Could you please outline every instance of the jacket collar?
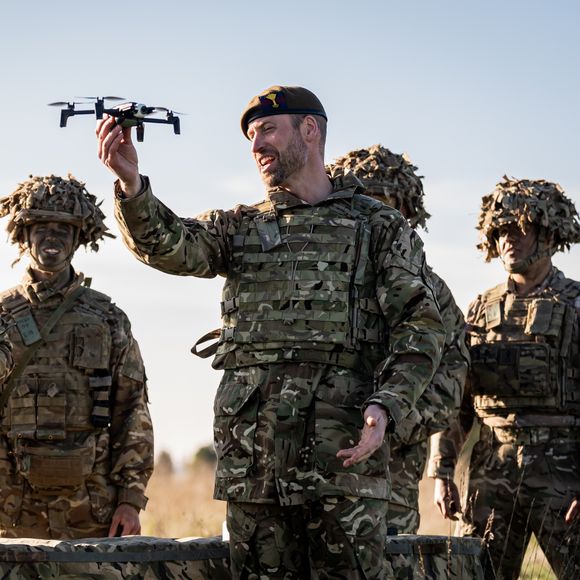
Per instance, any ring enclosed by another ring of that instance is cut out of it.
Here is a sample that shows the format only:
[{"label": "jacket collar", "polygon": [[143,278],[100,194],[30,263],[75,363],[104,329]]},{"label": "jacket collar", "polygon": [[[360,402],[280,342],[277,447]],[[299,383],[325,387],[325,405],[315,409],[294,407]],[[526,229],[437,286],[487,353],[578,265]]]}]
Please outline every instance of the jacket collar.
[{"label": "jacket collar", "polygon": [[[332,202],[337,199],[351,199],[355,193],[364,193],[364,187],[360,181],[351,173],[344,175],[328,176],[331,181],[333,186],[333,190],[325,199],[320,201],[317,205],[321,205]],[[273,188],[267,191],[267,197],[275,210],[278,211],[302,206],[305,207],[313,206],[296,195],[288,191],[281,188]]]},{"label": "jacket collar", "polygon": [[77,274],[72,267],[65,269],[53,278],[46,281],[35,281],[33,276],[32,269],[28,267],[21,282],[22,289],[29,300],[35,303],[42,303],[54,297],[63,297],[76,288],[81,285],[84,280],[84,276],[81,272]]}]

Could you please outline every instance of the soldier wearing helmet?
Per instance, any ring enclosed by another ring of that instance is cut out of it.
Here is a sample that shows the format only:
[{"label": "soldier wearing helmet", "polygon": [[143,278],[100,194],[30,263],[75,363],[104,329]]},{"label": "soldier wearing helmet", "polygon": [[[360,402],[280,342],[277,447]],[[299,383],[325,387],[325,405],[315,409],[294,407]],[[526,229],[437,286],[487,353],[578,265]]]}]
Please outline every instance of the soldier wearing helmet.
[{"label": "soldier wearing helmet", "polygon": [[0,384],[0,533],[3,537],[74,538],[136,534],[140,533],[139,512],[146,505],[145,488],[152,471],[153,436],[147,401],[144,367],[137,343],[132,336],[128,318],[107,296],[90,288],[82,274],[75,272],[70,262],[80,244],[96,250],[101,239],[109,234],[95,197],[74,177],[29,177],[8,196],[0,200],[0,216],[9,216],[7,229],[11,241],[19,246],[20,255],[28,254],[30,262],[21,284],[0,294],[0,313],[12,323],[7,333],[13,344],[15,366],[11,375]]},{"label": "soldier wearing helmet", "polygon": [[165,272],[202,277],[225,277],[221,306],[222,324],[213,366],[225,371],[215,398],[214,434],[218,461],[214,497],[228,501],[227,517],[233,578],[384,578],[388,452],[388,433],[408,414],[439,363],[444,331],[438,308],[425,274],[422,242],[398,212],[362,194],[363,188],[353,175],[330,180],[323,165],[327,115],[316,95],[301,87],[273,86],[253,98],[243,112],[241,126],[267,191],[264,201],[226,211],[215,210],[193,219],[181,220],[154,196],[148,180],[140,175],[129,129],[123,130],[106,118],[96,127],[101,160],[117,174],[116,211],[126,243],[139,260]]},{"label": "soldier wearing helmet", "polygon": [[489,548],[485,574],[490,578],[518,578],[528,540],[533,532],[558,577],[577,577],[580,572],[580,536],[578,531],[580,506],[580,282],[569,279],[552,264],[552,255],[580,241],[580,225],[575,207],[559,185],[543,180],[516,179],[504,177],[492,193],[483,198],[477,228],[482,236],[478,248],[484,252],[486,261],[499,257],[508,273],[508,280],[478,296],[468,309],[467,326],[472,365],[459,419],[451,428],[433,438],[429,474],[436,478],[435,500],[443,516],[454,519],[460,510],[460,498],[453,477],[458,454],[474,421],[481,429],[471,456],[468,491],[463,504],[462,534],[484,536]]},{"label": "soldier wearing helmet", "polygon": [[[390,533],[417,533],[420,521],[418,501],[419,497],[419,482],[423,475],[427,459],[428,440],[430,436],[446,428],[457,415],[463,392],[469,358],[465,345],[464,318],[445,282],[428,267],[434,293],[439,304],[446,332],[446,339],[441,363],[430,383],[416,403],[416,410],[403,420],[393,434],[389,467],[393,494],[389,501],[387,521]],[[365,194],[399,210],[413,228],[426,227],[426,221],[430,216],[424,206],[424,192],[421,177],[416,174],[417,168],[403,155],[396,154],[381,145],[374,145],[368,148],[352,151],[337,160],[327,168],[331,175],[352,174],[361,180],[366,189]]]}]

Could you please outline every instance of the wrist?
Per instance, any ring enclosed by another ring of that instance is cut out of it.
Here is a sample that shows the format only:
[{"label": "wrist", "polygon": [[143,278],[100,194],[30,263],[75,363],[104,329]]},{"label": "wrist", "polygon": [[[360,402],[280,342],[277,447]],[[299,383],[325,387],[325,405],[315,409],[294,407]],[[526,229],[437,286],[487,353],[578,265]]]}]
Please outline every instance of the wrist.
[{"label": "wrist", "polygon": [[119,180],[120,189],[121,189],[124,198],[130,198],[134,197],[142,191],[143,187],[143,181],[141,175],[137,174],[135,177],[127,181],[123,180]]}]

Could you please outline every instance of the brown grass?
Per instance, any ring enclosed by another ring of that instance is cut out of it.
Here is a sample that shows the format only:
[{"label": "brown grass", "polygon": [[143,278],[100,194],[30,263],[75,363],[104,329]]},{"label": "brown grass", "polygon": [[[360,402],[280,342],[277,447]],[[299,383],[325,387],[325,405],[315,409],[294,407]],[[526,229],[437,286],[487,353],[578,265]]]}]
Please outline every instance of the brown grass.
[{"label": "brown grass", "polygon": [[193,469],[188,469],[181,473],[154,473],[147,490],[149,504],[141,518],[143,535],[169,537],[212,536],[221,534],[225,513],[226,503],[212,499],[214,478],[212,466],[201,465]]}]

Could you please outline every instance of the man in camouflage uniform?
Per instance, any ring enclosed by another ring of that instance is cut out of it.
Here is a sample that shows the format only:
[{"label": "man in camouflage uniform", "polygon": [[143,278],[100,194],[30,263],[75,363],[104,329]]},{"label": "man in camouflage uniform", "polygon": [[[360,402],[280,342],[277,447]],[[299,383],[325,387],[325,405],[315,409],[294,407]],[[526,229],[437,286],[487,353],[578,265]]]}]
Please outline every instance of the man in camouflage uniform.
[{"label": "man in camouflage uniform", "polygon": [[225,371],[215,398],[215,442],[218,458],[215,497],[227,501],[233,577],[255,579],[384,578],[388,445],[384,432],[394,430],[407,415],[439,364],[444,332],[438,309],[425,277],[422,244],[399,213],[364,195],[356,178],[328,180],[323,159],[327,116],[317,96],[304,88],[274,86],[252,99],[242,115],[242,131],[251,142],[253,155],[268,191],[266,201],[228,211],[216,210],[194,219],[182,220],[153,196],[148,178],[139,176],[136,151],[131,143],[130,130],[117,127],[112,119],[103,120],[97,127],[100,158],[119,178],[116,187],[116,212],[127,245],[141,261],[168,273],[206,277],[225,276],[222,305],[223,322],[213,366]]},{"label": "man in camouflage uniform", "polygon": [[[462,397],[468,365],[469,356],[465,347],[464,318],[445,282],[428,267],[435,296],[439,304],[446,332],[446,339],[441,363],[431,382],[416,403],[416,411],[403,420],[392,436],[389,468],[392,488],[392,495],[389,501],[387,521],[389,533],[403,533],[416,534],[420,523],[419,504],[419,482],[423,475],[427,459],[428,440],[430,436],[445,429],[457,415]],[[328,169],[332,175],[350,172],[360,179],[366,189],[366,194],[400,211],[414,229],[418,226],[425,228],[426,221],[430,216],[425,209],[423,200],[424,194],[421,178],[416,173],[417,168],[403,155],[399,155],[378,144],[367,148],[353,151],[335,161]]]},{"label": "man in camouflage uniform", "polygon": [[504,177],[491,194],[483,198],[478,225],[483,240],[478,247],[484,252],[487,261],[499,256],[508,272],[508,280],[478,296],[469,308],[467,319],[472,368],[458,423],[447,431],[433,438],[429,474],[436,478],[435,499],[443,515],[454,519],[459,507],[459,494],[453,478],[458,453],[475,418],[481,426],[479,438],[473,449],[469,471],[469,483],[461,527],[464,535],[480,535],[488,542],[490,561],[486,563],[486,576],[490,578],[518,578],[528,540],[533,532],[559,578],[578,578],[580,573],[579,497],[580,493],[580,283],[569,279],[552,265],[551,255],[580,241],[580,224],[573,204],[558,185],[542,180],[517,180]]},{"label": "man in camouflage uniform", "polygon": [[87,192],[83,184],[72,177],[67,179],[51,176],[31,178],[20,184],[12,194],[0,200],[0,216],[10,215],[8,230],[12,242],[19,245],[21,255],[27,251],[31,262],[20,285],[0,295],[1,314],[14,322],[8,332],[14,347],[15,370],[1,386],[0,481],[0,534],[4,537],[72,538],[140,533],[139,512],[146,505],[145,488],[152,471],[153,455],[152,426],[148,410],[144,368],[138,346],[132,335],[127,317],[107,296],[89,288],[82,274],[76,273],[70,264],[74,253],[81,244],[97,250],[99,240],[108,233],[95,197]]}]

